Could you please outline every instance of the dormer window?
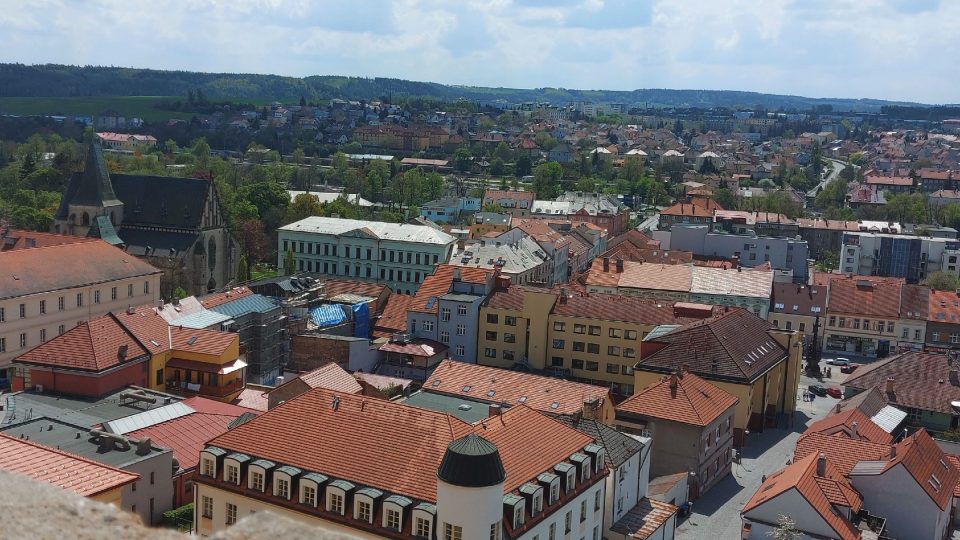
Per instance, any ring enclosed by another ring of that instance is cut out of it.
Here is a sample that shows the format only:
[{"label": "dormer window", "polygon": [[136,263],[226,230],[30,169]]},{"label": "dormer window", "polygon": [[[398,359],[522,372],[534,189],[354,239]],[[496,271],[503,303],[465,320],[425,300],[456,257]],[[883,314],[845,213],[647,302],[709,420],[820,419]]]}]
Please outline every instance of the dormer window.
[{"label": "dormer window", "polygon": [[344,495],[337,493],[332,493],[332,492],[328,494],[328,499],[327,510],[335,513],[340,515],[344,515]]},{"label": "dormer window", "polygon": [[259,492],[263,492],[264,488],[264,474],[258,471],[251,471],[250,476],[248,487],[251,489]]},{"label": "dormer window", "polygon": [[204,457],[202,461],[202,465],[201,474],[205,476],[213,477],[216,475],[215,470],[215,462],[213,459]]},{"label": "dormer window", "polygon": [[543,511],[543,499],[541,493],[534,494],[533,500],[532,511],[532,515],[536,515]]},{"label": "dormer window", "polygon": [[275,491],[275,495],[283,499],[289,499],[290,495],[290,480],[282,478],[278,478],[276,482]]},{"label": "dormer window", "polygon": [[550,505],[556,504],[559,499],[560,493],[560,487],[559,482],[556,482],[551,485],[550,494]]},{"label": "dormer window", "polygon": [[566,476],[566,493],[572,491],[575,485],[575,469],[571,468],[568,472]]},{"label": "dormer window", "polygon": [[355,519],[368,523],[372,522],[372,505],[369,501],[363,500],[357,500],[355,507]]},{"label": "dormer window", "polygon": [[513,528],[516,529],[520,528],[524,522],[524,506],[521,502],[515,506],[513,520]]},{"label": "dormer window", "polygon": [[391,530],[398,531],[402,530],[403,520],[403,511],[412,504],[411,500],[405,497],[397,495],[390,495],[384,499],[383,505],[382,522],[383,527]]},{"label": "dormer window", "polygon": [[227,464],[225,470],[224,481],[234,484],[239,484],[239,467],[231,464]]}]

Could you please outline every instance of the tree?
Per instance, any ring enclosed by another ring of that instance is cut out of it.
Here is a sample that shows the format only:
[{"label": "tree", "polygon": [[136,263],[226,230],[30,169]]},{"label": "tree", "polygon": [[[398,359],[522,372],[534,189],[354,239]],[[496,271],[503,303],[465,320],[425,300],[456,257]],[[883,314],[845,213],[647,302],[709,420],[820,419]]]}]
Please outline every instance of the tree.
[{"label": "tree", "polygon": [[177,153],[178,149],[176,142],[172,139],[167,139],[164,144],[164,149],[166,154],[172,155]]},{"label": "tree", "polygon": [[454,167],[457,170],[461,172],[466,172],[470,170],[472,156],[470,151],[466,148],[461,147],[456,150],[453,155]]},{"label": "tree", "polygon": [[533,190],[538,198],[543,199],[552,199],[559,195],[560,189],[560,184],[563,174],[563,169],[558,163],[552,162],[548,162],[537,166],[533,172],[534,179],[533,184]]},{"label": "tree", "polygon": [[333,169],[338,172],[341,172],[346,170],[348,166],[348,158],[346,154],[341,151],[337,151],[333,156],[331,161]]},{"label": "tree", "polygon": [[491,160],[489,170],[490,174],[496,176],[502,176],[505,171],[505,165],[503,159],[496,157]]},{"label": "tree", "polygon": [[184,290],[181,286],[177,286],[172,293],[173,298],[178,301],[189,296],[186,290]]},{"label": "tree", "polygon": [[247,257],[249,263],[253,264],[265,260],[267,249],[270,243],[270,238],[266,235],[264,224],[262,220],[253,218],[242,221],[239,226],[238,235],[244,255]]},{"label": "tree", "polygon": [[241,255],[239,259],[237,272],[236,275],[236,281],[241,282],[249,281],[251,278],[249,266],[245,255]]},{"label": "tree", "polygon": [[308,193],[303,193],[296,196],[287,207],[286,212],[286,223],[292,223],[298,221],[307,217],[320,215],[322,208],[319,199],[316,195]]},{"label": "tree", "polygon": [[294,274],[296,270],[294,257],[292,249],[288,249],[285,254],[283,263],[283,267],[284,275],[290,275]]},{"label": "tree", "polygon": [[498,158],[503,162],[507,162],[511,160],[511,152],[509,148],[506,143],[501,141],[497,145],[492,155],[494,159]]},{"label": "tree", "polygon": [[514,175],[518,178],[530,175],[531,174],[532,164],[531,160],[529,156],[523,153],[516,161],[514,171]]},{"label": "tree", "polygon": [[[191,149],[191,153],[195,161],[196,169],[202,171],[209,171],[210,155],[211,150],[209,145],[203,137],[201,137],[194,141]],[[198,95],[200,94],[200,90],[198,88]]]},{"label": "tree", "polygon": [[952,275],[945,272],[935,272],[930,274],[927,278],[922,281],[922,284],[936,290],[947,291],[956,291],[958,287],[958,279]]},{"label": "tree", "polygon": [[780,515],[778,519],[778,526],[775,528],[767,532],[767,535],[777,540],[796,540],[802,537],[803,535],[796,527],[796,522],[790,517],[786,515]]}]

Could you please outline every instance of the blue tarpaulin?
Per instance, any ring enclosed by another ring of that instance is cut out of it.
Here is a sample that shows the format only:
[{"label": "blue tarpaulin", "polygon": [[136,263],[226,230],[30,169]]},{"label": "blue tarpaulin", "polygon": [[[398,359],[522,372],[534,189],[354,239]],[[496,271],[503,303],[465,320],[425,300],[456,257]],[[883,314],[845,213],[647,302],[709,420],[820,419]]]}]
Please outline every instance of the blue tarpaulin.
[{"label": "blue tarpaulin", "polygon": [[359,337],[366,338],[370,336],[369,317],[369,311],[367,303],[357,303],[352,306],[355,324],[354,331],[354,337]]},{"label": "blue tarpaulin", "polygon": [[325,327],[340,324],[346,321],[347,317],[341,305],[339,304],[326,304],[310,309],[311,320],[320,327]]}]

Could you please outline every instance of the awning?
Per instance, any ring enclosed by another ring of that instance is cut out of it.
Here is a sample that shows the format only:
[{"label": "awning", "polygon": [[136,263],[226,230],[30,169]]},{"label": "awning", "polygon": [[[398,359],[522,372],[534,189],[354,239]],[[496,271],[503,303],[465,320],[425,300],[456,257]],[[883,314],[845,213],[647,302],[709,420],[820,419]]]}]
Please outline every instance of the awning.
[{"label": "awning", "polygon": [[183,359],[173,358],[166,363],[166,367],[171,368],[184,369],[208,373],[215,373],[223,375],[234,372],[247,366],[247,364],[243,359],[239,358],[232,362],[224,364],[215,364]]}]

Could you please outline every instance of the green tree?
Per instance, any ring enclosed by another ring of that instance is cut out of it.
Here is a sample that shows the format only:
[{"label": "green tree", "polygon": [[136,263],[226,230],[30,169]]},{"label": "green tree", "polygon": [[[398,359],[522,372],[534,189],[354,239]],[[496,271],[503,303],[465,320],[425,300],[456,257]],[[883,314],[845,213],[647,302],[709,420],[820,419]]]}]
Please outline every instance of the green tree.
[{"label": "green tree", "polygon": [[848,183],[842,180],[838,179],[826,184],[816,196],[815,203],[817,207],[823,209],[844,207],[848,190]]},{"label": "green tree", "polygon": [[178,301],[189,296],[186,290],[181,287],[182,286],[177,286],[172,293],[174,299]]},{"label": "green tree", "polygon": [[303,193],[297,195],[286,208],[286,223],[292,223],[301,220],[307,217],[320,215],[322,211],[321,205],[317,196],[309,193]]},{"label": "green tree", "polygon": [[532,163],[530,158],[527,154],[522,154],[516,161],[514,169],[514,174],[517,178],[521,178],[527,176],[531,174],[532,167]]},{"label": "green tree", "polygon": [[533,190],[538,198],[543,199],[552,199],[558,196],[560,191],[560,184],[563,174],[563,169],[558,163],[552,162],[548,162],[537,166],[533,172],[534,179],[533,184]]},{"label": "green tree", "polygon": [[284,275],[293,275],[296,270],[295,265],[295,261],[292,249],[288,249],[285,254],[283,265]]},{"label": "green tree", "polygon": [[470,170],[472,154],[468,149],[461,147],[456,150],[453,155],[454,168],[461,172],[466,172]]},{"label": "green tree", "polygon": [[172,155],[177,153],[178,149],[176,142],[172,139],[167,139],[164,144],[164,149],[166,154]]},{"label": "green tree", "polygon": [[502,176],[505,171],[505,164],[503,160],[498,157],[494,157],[490,163],[489,171],[491,175],[498,176]]},{"label": "green tree", "polygon": [[511,151],[506,143],[501,141],[497,145],[493,153],[493,159],[499,159],[503,162],[510,162],[512,155]]},{"label": "green tree", "polygon": [[558,141],[548,133],[543,131],[537,133],[534,139],[540,149],[548,152],[555,147],[558,143]]},{"label": "green tree", "polygon": [[342,151],[338,151],[333,155],[332,160],[332,166],[335,171],[340,172],[345,171],[348,167],[348,158],[346,154]]},{"label": "green tree", "polygon": [[196,170],[205,171],[209,171],[211,149],[205,138],[202,137],[195,140],[191,148],[191,153],[194,159],[195,166]]},{"label": "green tree", "polygon": [[960,284],[955,276],[945,272],[935,272],[930,274],[927,278],[922,281],[922,284],[927,286],[935,290],[948,291],[956,291]]},{"label": "green tree", "polygon": [[236,276],[236,280],[239,282],[243,282],[251,280],[250,269],[245,255],[241,254],[238,262],[238,266]]}]

